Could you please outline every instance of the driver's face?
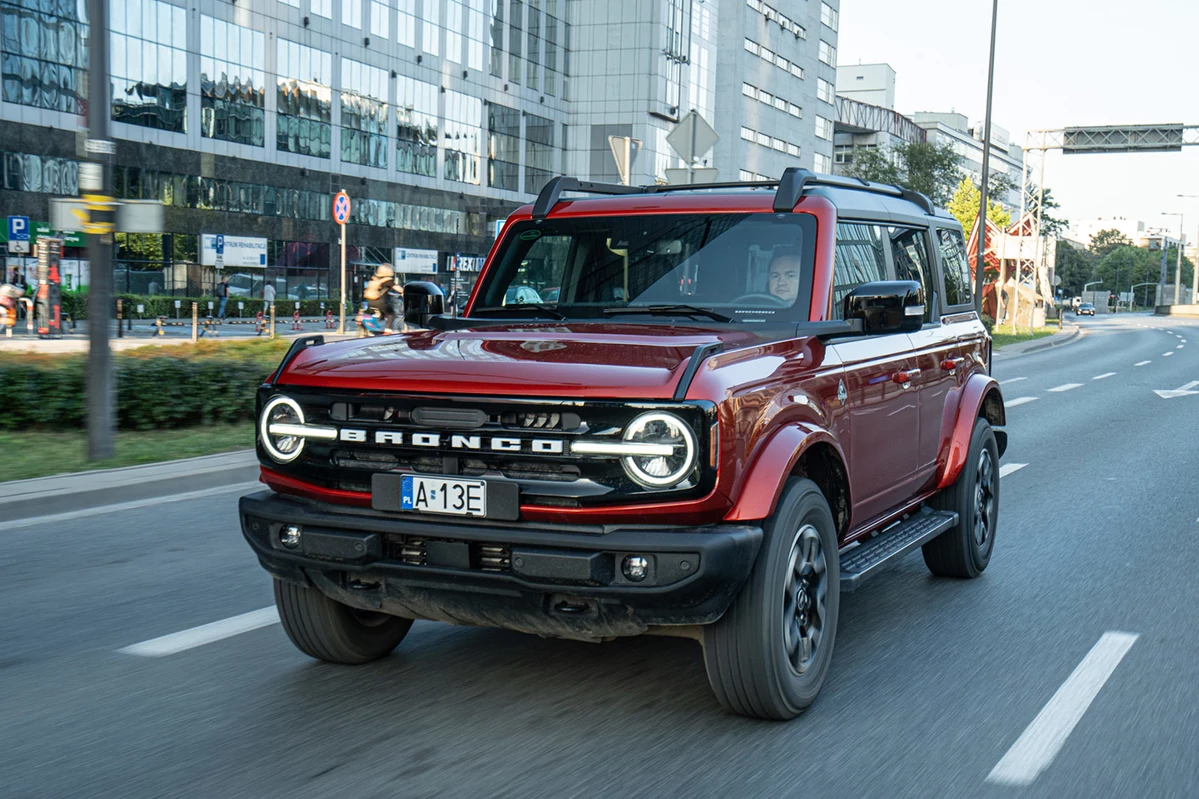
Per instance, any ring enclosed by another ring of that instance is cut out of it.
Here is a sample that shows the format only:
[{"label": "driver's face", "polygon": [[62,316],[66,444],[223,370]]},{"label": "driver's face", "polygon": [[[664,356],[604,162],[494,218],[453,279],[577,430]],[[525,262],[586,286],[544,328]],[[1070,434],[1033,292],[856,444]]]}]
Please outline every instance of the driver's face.
[{"label": "driver's face", "polygon": [[768,287],[771,294],[788,303],[793,303],[798,295],[800,275],[800,259],[793,256],[784,255],[775,259],[771,264],[768,282]]}]

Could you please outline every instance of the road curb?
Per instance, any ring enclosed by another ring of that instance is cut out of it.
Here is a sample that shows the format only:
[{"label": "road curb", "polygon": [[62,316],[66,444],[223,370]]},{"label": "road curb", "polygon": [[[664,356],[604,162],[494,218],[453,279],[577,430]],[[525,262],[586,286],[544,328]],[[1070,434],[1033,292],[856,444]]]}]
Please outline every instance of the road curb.
[{"label": "road curb", "polygon": [[255,450],[240,450],[229,453],[111,469],[74,473],[0,483],[0,518],[7,521],[88,509],[95,507],[257,481],[261,474]]},{"label": "road curb", "polygon": [[1034,344],[1017,349],[1010,349],[1014,347],[1021,347],[1021,344],[1015,344],[996,350],[996,355],[1002,355],[1006,359],[1017,357],[1072,343],[1084,335],[1084,329],[1076,324],[1070,333],[1059,333],[1049,337],[1047,341],[1039,341]]}]

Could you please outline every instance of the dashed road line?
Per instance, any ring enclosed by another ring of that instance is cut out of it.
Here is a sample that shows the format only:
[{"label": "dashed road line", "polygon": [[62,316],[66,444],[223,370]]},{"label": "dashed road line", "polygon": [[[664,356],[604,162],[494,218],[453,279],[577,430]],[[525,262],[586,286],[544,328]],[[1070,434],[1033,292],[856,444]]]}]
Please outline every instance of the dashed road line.
[{"label": "dashed road line", "polygon": [[1167,352],[1162,354],[1162,357],[1169,357],[1171,356],[1175,353],[1171,351],[1172,352]]},{"label": "dashed road line", "polygon": [[1113,372],[1109,372],[1093,377],[1092,380],[1100,380],[1105,379],[1112,376],[1114,376],[1118,373]]},{"label": "dashed road line", "polygon": [[1074,728],[1138,637],[1135,633],[1109,631],[1104,634],[989,774],[985,780],[990,783],[1018,787],[1030,785],[1053,761]]},{"label": "dashed road line", "polygon": [[1000,381],[999,381],[1001,385],[1005,385],[1021,381],[1027,380],[1027,377],[1015,377]]},{"label": "dashed road line", "polygon": [[1039,397],[1026,396],[1027,397],[1020,397],[1004,403],[1006,408],[1009,408],[1039,400]]},{"label": "dashed road line", "polygon": [[272,606],[128,646],[118,650],[120,653],[144,657],[161,657],[171,655],[274,624],[279,623],[278,610]]},{"label": "dashed road line", "polygon": [[1063,392],[1071,390],[1082,386],[1084,384],[1076,383],[1068,383],[1060,386],[1049,389],[1047,391],[1054,392]]},{"label": "dashed road line", "polygon": [[1180,344],[1176,346],[1176,351],[1177,349],[1181,349],[1185,346],[1181,344]]},{"label": "dashed road line", "polygon": [[1001,466],[999,473],[1001,478],[1005,477],[1023,468],[1029,464],[1025,463],[1009,463]]},{"label": "dashed road line", "polygon": [[1153,361],[1149,360],[1144,360],[1133,365],[1137,367],[1138,367],[1146,365],[1151,363]]}]

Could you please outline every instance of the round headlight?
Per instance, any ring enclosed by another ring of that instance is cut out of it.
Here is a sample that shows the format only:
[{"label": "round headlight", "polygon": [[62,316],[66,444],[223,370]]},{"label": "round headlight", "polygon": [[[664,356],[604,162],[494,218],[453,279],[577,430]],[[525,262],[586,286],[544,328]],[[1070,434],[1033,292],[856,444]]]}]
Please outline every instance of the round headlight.
[{"label": "round headlight", "polygon": [[299,456],[302,451],[305,439],[299,435],[275,434],[270,433],[271,427],[277,425],[301,425],[305,423],[303,412],[298,403],[287,397],[279,396],[270,400],[264,408],[260,418],[259,434],[265,449],[274,460],[283,463],[290,462]]},{"label": "round headlight", "polygon": [[630,478],[645,486],[655,488],[669,487],[681,482],[691,471],[695,464],[697,447],[693,432],[682,420],[672,414],[652,411],[637,417],[626,428],[623,439],[627,444],[646,445],[647,450],[654,450],[645,454],[627,455],[622,458],[622,462]]}]

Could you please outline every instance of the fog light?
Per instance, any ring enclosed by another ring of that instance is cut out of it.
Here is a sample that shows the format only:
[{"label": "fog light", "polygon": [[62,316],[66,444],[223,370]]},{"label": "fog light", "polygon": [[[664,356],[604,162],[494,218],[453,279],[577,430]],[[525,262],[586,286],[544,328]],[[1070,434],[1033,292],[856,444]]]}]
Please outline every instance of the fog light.
[{"label": "fog light", "polygon": [[627,579],[634,582],[639,582],[645,579],[648,573],[649,565],[648,559],[641,556],[631,555],[624,558],[622,565],[622,572]]},{"label": "fog light", "polygon": [[287,549],[295,549],[300,545],[301,528],[295,525],[285,525],[280,529],[279,536],[280,543]]}]

